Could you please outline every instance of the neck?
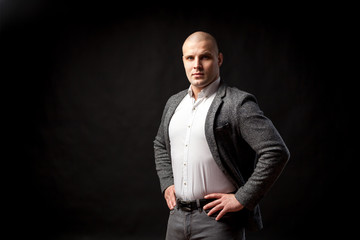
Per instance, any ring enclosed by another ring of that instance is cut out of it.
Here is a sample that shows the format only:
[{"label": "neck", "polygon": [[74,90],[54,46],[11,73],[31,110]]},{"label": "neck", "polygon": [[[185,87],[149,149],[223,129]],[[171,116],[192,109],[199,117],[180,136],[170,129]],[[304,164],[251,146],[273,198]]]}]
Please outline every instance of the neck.
[{"label": "neck", "polygon": [[198,86],[191,84],[191,89],[193,93],[194,99],[197,100],[198,98],[198,96],[201,91],[202,90],[217,80],[220,77],[216,77],[215,79],[205,86]]},{"label": "neck", "polygon": [[198,95],[204,87],[201,88],[193,86],[192,84],[191,86],[191,90],[192,88],[193,95],[196,101],[198,99]]}]

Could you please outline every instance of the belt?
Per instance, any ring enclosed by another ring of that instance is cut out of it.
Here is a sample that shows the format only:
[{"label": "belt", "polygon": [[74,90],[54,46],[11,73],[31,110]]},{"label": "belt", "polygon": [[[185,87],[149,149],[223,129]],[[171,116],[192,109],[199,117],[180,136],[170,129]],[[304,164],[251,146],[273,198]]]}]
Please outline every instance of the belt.
[{"label": "belt", "polygon": [[177,208],[187,212],[190,212],[194,210],[202,210],[205,205],[213,201],[213,199],[210,200],[206,199],[199,199],[192,201],[185,201],[178,199],[177,200]]}]

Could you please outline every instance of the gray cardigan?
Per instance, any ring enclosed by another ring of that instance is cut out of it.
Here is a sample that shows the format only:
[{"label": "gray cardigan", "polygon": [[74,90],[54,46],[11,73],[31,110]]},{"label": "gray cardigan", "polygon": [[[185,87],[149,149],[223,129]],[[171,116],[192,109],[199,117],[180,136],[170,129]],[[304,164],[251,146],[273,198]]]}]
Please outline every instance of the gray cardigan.
[{"label": "gray cardigan", "polygon": [[[246,207],[247,216],[245,224],[248,229],[254,230],[258,230],[262,228],[262,224],[260,210],[258,204],[261,199],[265,195],[281,173],[289,158],[290,154],[284,142],[276,129],[270,120],[264,116],[258,105],[254,96],[238,89],[227,86],[222,80],[219,88],[206,117],[205,128],[206,137],[209,147],[214,159],[219,167],[234,185],[238,189],[235,194],[237,200]],[[174,184],[172,170],[168,128],[171,118],[179,104],[187,93],[187,89],[170,97],[165,107],[158,132],[154,142],[155,162],[158,175],[160,181],[161,189],[164,192],[169,186]]]}]

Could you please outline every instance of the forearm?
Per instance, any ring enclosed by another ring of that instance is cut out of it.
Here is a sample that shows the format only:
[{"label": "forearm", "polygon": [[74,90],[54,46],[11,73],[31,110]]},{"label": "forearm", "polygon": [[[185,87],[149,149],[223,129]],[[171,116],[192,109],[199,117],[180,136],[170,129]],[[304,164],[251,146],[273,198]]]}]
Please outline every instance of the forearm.
[{"label": "forearm", "polygon": [[249,209],[253,209],[270,189],[280,175],[284,168],[289,158],[289,152],[285,146],[281,149],[276,149],[270,150],[260,156],[253,173],[246,183],[237,191],[235,195],[237,200]]},{"label": "forearm", "polygon": [[161,190],[163,193],[169,186],[174,184],[171,162],[171,160],[169,154],[165,147],[165,145],[162,141],[161,137],[158,136],[155,138],[154,145],[155,162],[157,174],[159,178]]}]

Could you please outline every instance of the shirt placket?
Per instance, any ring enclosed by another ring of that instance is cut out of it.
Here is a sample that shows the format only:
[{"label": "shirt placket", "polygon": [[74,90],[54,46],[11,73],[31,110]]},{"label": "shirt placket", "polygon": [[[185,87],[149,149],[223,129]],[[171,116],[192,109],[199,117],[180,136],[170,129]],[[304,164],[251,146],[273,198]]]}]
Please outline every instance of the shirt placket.
[{"label": "shirt placket", "polygon": [[191,186],[189,185],[193,182],[189,178],[188,168],[189,164],[189,149],[191,136],[191,132],[195,117],[198,107],[202,100],[198,99],[199,100],[195,102],[192,98],[192,105],[190,114],[186,129],[186,134],[184,146],[184,151],[183,172],[183,192],[184,196],[187,196],[188,190]]}]

